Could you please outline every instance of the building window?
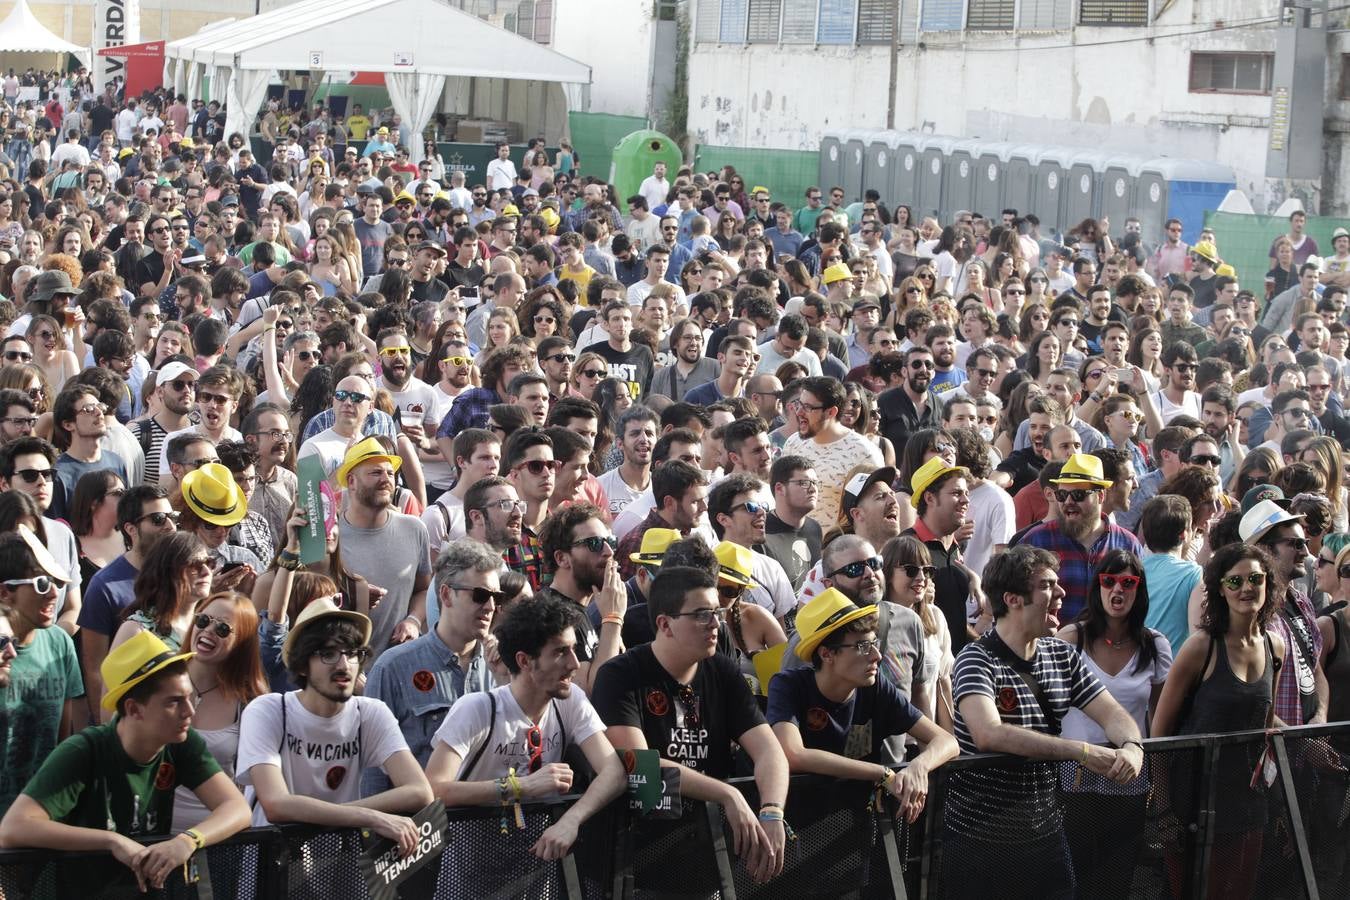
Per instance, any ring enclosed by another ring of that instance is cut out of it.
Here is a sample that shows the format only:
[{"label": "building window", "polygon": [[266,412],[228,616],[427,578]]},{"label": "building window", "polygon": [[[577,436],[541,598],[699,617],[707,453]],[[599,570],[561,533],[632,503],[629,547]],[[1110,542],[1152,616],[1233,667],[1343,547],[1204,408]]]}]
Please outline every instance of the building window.
[{"label": "building window", "polygon": [[1020,4],[1018,24],[1019,29],[1025,31],[1045,31],[1064,30],[1072,27],[1071,0],[1021,0]]},{"label": "building window", "polygon": [[722,0],[721,23],[719,38],[719,43],[742,44],[746,42],[747,17],[747,0]]},{"label": "building window", "polygon": [[782,14],[781,39],[782,43],[815,43],[818,7],[817,0],[784,0]]},{"label": "building window", "polygon": [[1220,92],[1228,93],[1270,94],[1274,55],[1270,53],[1221,53],[1193,52],[1191,56],[1189,90],[1198,93]]},{"label": "building window", "polygon": [[749,9],[748,41],[752,43],[777,43],[779,39],[782,10],[782,0],[750,0]]},{"label": "building window", "polygon": [[655,16],[658,21],[676,21],[678,13],[678,4],[677,0],[656,0],[655,11]]},{"label": "building window", "polygon": [[920,23],[920,31],[937,31],[960,30],[963,26],[965,7],[964,0],[922,0]]},{"label": "building window", "polygon": [[860,0],[858,12],[858,27],[857,32],[859,44],[890,44],[895,26],[896,4],[895,0]]},{"label": "building window", "polygon": [[1080,24],[1092,26],[1147,26],[1149,18],[1149,0],[1081,0],[1080,9]]},{"label": "building window", "polygon": [[966,26],[967,30],[1009,31],[1013,29],[1015,5],[1014,0],[969,0],[969,6]]},{"label": "building window", "polygon": [[1346,100],[1350,100],[1350,54],[1341,54],[1341,61],[1340,79],[1339,94],[1339,99]]},{"label": "building window", "polygon": [[695,9],[695,28],[694,39],[696,43],[717,43],[720,35],[722,6],[721,0],[698,0]]},{"label": "building window", "polygon": [[847,45],[853,44],[855,39],[855,26],[857,19],[857,0],[820,0],[816,40],[818,44]]}]

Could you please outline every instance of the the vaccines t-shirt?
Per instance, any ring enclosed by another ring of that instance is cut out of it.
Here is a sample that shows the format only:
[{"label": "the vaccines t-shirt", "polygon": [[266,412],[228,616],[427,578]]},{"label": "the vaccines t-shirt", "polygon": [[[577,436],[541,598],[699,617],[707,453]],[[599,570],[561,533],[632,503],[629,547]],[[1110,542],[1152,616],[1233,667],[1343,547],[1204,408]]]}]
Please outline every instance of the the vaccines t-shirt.
[{"label": "the vaccines t-shirt", "polygon": [[[341,804],[360,799],[361,772],[366,767],[382,767],[393,754],[409,748],[391,711],[378,699],[355,696],[334,717],[321,717],[307,711],[299,699],[299,690],[284,694],[270,694],[257,698],[244,709],[241,719],[235,779],[242,785],[252,786],[251,768],[257,765],[279,766],[290,793]],[[260,802],[254,806],[253,826],[269,824]],[[286,707],[284,732],[282,703]]]}]

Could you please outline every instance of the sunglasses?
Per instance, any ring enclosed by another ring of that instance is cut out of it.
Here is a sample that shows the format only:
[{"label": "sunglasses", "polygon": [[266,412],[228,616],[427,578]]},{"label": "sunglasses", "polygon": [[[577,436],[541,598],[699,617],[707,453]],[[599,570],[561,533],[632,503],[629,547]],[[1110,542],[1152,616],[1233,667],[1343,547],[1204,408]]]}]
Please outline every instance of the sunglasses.
[{"label": "sunglasses", "polygon": [[139,517],[135,522],[138,524],[143,521],[149,520],[154,527],[162,527],[167,523],[178,524],[180,517],[180,513],[176,512],[153,512]]},{"label": "sunglasses", "polygon": [[882,567],[882,560],[878,555],[870,558],[853,562],[841,567],[828,575],[827,577],[834,577],[841,574],[849,578],[860,578],[868,568],[874,572],[879,571]]},{"label": "sunglasses", "polygon": [[26,579],[16,579],[6,580],[2,583],[10,587],[16,587],[24,585],[32,585],[36,593],[40,595],[45,595],[51,592],[55,586],[55,581],[50,576],[44,575],[40,575],[35,577]]},{"label": "sunglasses", "polygon": [[368,402],[372,399],[364,393],[344,389],[335,391],[333,396],[336,402],[350,402],[356,404]]},{"label": "sunglasses", "polygon": [[45,482],[49,483],[53,481],[53,470],[49,468],[43,469],[28,468],[16,470],[15,475],[20,477],[28,484],[36,484],[40,479]]},{"label": "sunglasses", "polygon": [[903,571],[908,578],[914,579],[922,575],[924,579],[930,581],[934,579],[937,569],[932,565],[902,564],[897,568]]},{"label": "sunglasses", "polygon": [[505,595],[501,590],[495,591],[488,588],[450,585],[451,590],[468,592],[474,604],[483,605],[490,601],[496,604],[502,603]]},{"label": "sunglasses", "polygon": [[589,378],[602,378],[607,376],[607,370],[583,370],[581,374]]},{"label": "sunglasses", "polygon": [[935,364],[933,361],[925,360],[915,360],[910,362],[909,367],[913,370],[935,370]]},{"label": "sunglasses", "polygon": [[1138,575],[1128,574],[1100,574],[1099,583],[1102,589],[1109,591],[1118,586],[1123,590],[1128,591],[1136,589],[1141,579]]},{"label": "sunglasses", "polygon": [[1309,543],[1306,538],[1292,537],[1279,541],[1280,543],[1305,553],[1308,551]]},{"label": "sunglasses", "polygon": [[25,363],[31,363],[34,357],[32,353],[21,351],[13,350],[4,352],[4,359],[11,362],[18,361]]},{"label": "sunglasses", "polygon": [[470,357],[464,356],[449,356],[444,359],[444,361],[454,366],[464,366],[469,365],[472,361]]},{"label": "sunglasses", "polygon": [[1205,465],[1218,468],[1222,462],[1219,456],[1207,454],[1201,454],[1199,455],[1192,455],[1190,459],[1190,463],[1198,465]]},{"label": "sunglasses", "polygon": [[618,542],[616,538],[612,536],[593,536],[575,540],[571,546],[584,546],[590,553],[601,553],[604,546],[608,546],[612,552],[617,550]]},{"label": "sunglasses", "polygon": [[1340,566],[1337,570],[1337,574],[1339,578],[1346,579],[1350,579],[1350,564]]},{"label": "sunglasses", "polygon": [[408,345],[401,346],[393,346],[382,348],[378,351],[381,356],[391,356],[410,355],[411,349]]},{"label": "sunglasses", "polygon": [[557,460],[530,460],[516,465],[512,469],[513,472],[518,471],[523,468],[528,470],[529,474],[536,476],[541,476],[549,472],[555,472],[562,466]]},{"label": "sunglasses", "polygon": [[234,398],[227,395],[210,393],[198,391],[197,396],[199,403],[214,404],[223,405],[232,402]]},{"label": "sunglasses", "polygon": [[574,354],[564,353],[557,353],[544,358],[548,361],[551,361],[557,363],[571,363],[575,362],[576,357]]},{"label": "sunglasses", "polygon": [[733,513],[739,509],[743,509],[753,516],[758,515],[767,511],[767,506],[761,503],[753,501],[747,501],[730,508],[728,512]]},{"label": "sunglasses", "polygon": [[1234,591],[1239,590],[1245,583],[1254,587],[1259,587],[1265,584],[1267,575],[1261,571],[1244,576],[1238,575],[1229,576],[1225,577],[1220,580],[1221,585],[1226,588]]},{"label": "sunglasses", "polygon": [[718,585],[717,590],[720,599],[725,603],[731,603],[741,598],[746,591],[746,587],[739,585]]},{"label": "sunglasses", "polygon": [[204,613],[197,615],[194,621],[195,626],[198,631],[204,631],[214,625],[214,632],[220,638],[226,638],[230,636],[234,630],[232,625],[228,622],[211,616]]},{"label": "sunglasses", "polygon": [[1096,494],[1102,489],[1098,488],[1090,488],[1088,489],[1082,489],[1064,490],[1058,489],[1054,492],[1058,502],[1063,503],[1071,499],[1078,504],[1084,502],[1087,498]]}]

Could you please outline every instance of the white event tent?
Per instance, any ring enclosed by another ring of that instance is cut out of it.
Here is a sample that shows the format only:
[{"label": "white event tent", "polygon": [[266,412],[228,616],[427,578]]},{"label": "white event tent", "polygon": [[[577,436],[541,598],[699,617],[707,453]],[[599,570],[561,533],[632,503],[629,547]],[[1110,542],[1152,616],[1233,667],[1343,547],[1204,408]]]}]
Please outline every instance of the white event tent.
[{"label": "white event tent", "polygon": [[[304,0],[264,14],[211,26],[187,38],[165,45],[165,83],[178,92],[195,94],[203,75],[209,75],[211,98],[227,103],[226,133],[246,133],[277,70],[382,72],[395,110],[415,133],[421,133],[438,107],[448,77],[471,77],[559,82],[569,96],[577,96],[567,88],[591,83],[590,67],[530,40],[497,27],[440,0]],[[421,157],[421,142],[413,142],[414,161]]]},{"label": "white event tent", "polygon": [[87,66],[91,63],[90,48],[76,45],[62,39],[42,25],[33,14],[26,0],[18,0],[13,10],[0,24],[0,53],[41,53],[74,54]]}]

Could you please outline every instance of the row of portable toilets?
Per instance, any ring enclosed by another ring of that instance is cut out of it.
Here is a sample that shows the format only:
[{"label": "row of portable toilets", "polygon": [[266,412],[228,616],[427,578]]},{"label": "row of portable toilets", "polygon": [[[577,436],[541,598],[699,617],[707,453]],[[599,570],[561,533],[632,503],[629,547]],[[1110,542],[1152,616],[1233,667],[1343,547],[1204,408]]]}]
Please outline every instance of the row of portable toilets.
[{"label": "row of portable toilets", "polygon": [[1215,162],[1176,158],[1134,156],[1049,145],[1034,145],[955,138],[914,132],[844,130],[823,135],[819,156],[821,187],[843,186],[850,201],[861,199],[865,189],[877,189],[886,205],[908,204],[916,217],[934,215],[945,225],[957,210],[971,210],[996,218],[1001,209],[1012,208],[1039,216],[1044,234],[1070,229],[1086,218],[1109,217],[1113,234],[1121,234],[1126,217],[1140,218],[1146,238],[1161,239],[1167,218],[1179,218],[1185,226],[1184,240],[1194,242],[1203,223],[1204,212],[1216,209],[1236,183],[1233,169]]}]

